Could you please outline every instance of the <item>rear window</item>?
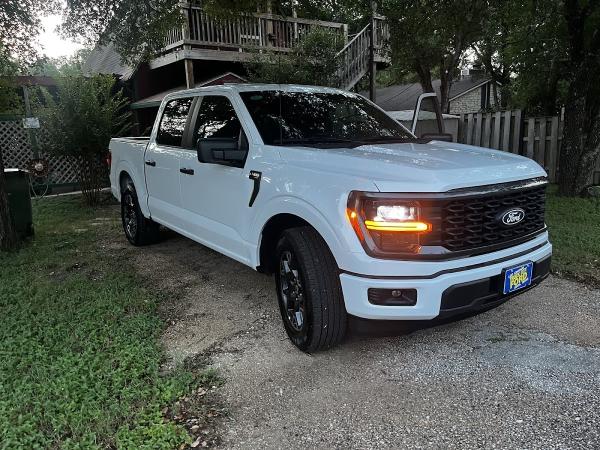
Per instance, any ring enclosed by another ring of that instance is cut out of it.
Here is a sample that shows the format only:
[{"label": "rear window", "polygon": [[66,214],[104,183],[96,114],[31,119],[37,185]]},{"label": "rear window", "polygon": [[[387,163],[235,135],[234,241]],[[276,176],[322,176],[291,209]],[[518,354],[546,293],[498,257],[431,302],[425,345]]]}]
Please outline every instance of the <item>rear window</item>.
[{"label": "rear window", "polygon": [[189,112],[193,99],[191,98],[180,98],[169,101],[166,105],[159,126],[156,142],[161,145],[178,146],[182,146],[182,140]]}]

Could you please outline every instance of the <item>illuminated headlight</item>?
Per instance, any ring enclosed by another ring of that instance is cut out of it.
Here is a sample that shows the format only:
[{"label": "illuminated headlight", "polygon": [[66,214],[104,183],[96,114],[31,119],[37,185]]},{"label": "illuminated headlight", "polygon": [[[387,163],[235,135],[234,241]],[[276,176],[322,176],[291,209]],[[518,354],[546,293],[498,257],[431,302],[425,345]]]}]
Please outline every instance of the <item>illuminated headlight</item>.
[{"label": "illuminated headlight", "polygon": [[417,219],[417,208],[413,206],[397,205],[382,205],[377,207],[376,214],[373,220],[378,222],[393,221],[406,221],[410,220],[412,221]]},{"label": "illuminated headlight", "polygon": [[404,253],[415,253],[419,251],[419,235],[431,231],[431,225],[421,217],[419,206],[417,202],[394,199],[392,194],[352,192],[348,201],[348,218],[357,236],[369,254],[376,256]]}]

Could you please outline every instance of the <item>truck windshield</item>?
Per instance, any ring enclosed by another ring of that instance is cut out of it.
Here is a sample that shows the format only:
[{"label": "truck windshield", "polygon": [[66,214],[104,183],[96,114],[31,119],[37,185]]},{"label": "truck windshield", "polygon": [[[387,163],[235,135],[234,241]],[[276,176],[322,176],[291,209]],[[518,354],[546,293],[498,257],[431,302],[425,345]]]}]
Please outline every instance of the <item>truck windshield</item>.
[{"label": "truck windshield", "polygon": [[365,99],[356,95],[340,93],[324,93],[273,91],[247,91],[240,94],[265,144],[270,145],[298,145],[320,147],[338,146],[353,147],[369,143],[401,142],[414,141],[414,137],[397,122],[375,107]]}]

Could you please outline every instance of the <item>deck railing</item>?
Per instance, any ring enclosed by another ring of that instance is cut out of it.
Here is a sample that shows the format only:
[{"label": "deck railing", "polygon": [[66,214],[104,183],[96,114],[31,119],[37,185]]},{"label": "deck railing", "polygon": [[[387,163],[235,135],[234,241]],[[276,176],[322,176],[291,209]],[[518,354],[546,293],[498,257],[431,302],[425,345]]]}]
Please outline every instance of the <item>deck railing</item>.
[{"label": "deck railing", "polygon": [[[370,23],[354,36],[351,39],[337,54],[339,62],[338,78],[340,87],[344,89],[350,89],[368,72],[370,60],[371,36],[371,28],[372,24]],[[385,50],[385,44],[389,38],[389,27],[383,16],[376,16],[373,21],[374,28],[373,43],[375,55],[375,61],[381,61],[386,59]]]},{"label": "deck railing", "polygon": [[277,51],[289,51],[296,46],[303,35],[316,28],[324,29],[339,34],[344,43],[347,41],[347,24],[273,15],[262,13],[238,15],[232,18],[215,18],[206,13],[199,5],[188,5],[184,10],[187,17],[187,22],[182,29],[176,29],[169,33],[165,43],[165,51],[181,45],[189,45],[202,48],[227,50],[266,49]]}]

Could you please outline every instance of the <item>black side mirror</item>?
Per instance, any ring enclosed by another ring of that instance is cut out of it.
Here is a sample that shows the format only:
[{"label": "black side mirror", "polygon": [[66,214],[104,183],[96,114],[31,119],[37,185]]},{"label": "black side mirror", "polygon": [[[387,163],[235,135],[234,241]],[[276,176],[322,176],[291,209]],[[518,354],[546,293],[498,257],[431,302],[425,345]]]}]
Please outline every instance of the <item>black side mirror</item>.
[{"label": "black side mirror", "polygon": [[247,152],[239,148],[238,139],[232,138],[201,138],[197,140],[197,151],[198,161],[204,163],[220,164],[240,167],[243,165]]}]

